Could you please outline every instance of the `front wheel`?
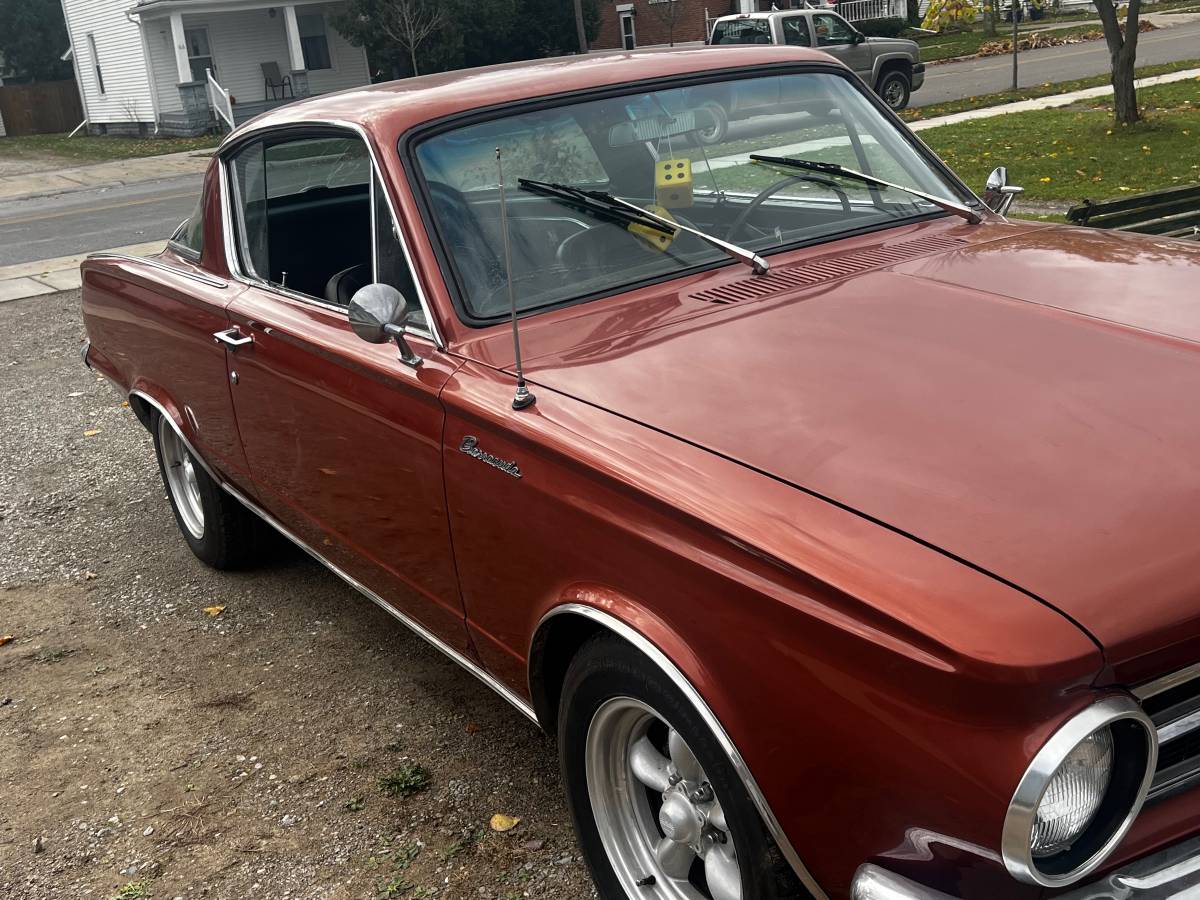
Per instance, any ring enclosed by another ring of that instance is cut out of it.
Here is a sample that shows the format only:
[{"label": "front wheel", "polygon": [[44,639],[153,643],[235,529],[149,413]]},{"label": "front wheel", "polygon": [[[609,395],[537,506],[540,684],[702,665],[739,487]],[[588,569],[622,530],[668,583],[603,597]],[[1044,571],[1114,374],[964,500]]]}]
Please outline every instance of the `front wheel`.
[{"label": "front wheel", "polygon": [[601,897],[610,900],[793,900],[807,896],[782,858],[717,739],[685,696],[667,677],[626,642],[604,634],[590,641],[573,660],[564,683],[559,718],[559,742],[562,768],[575,827]]},{"label": "front wheel", "polygon": [[193,455],[171,421],[163,414],[156,414],[152,424],[155,447],[162,479],[180,531],[192,551],[200,560],[217,569],[241,568],[253,557],[263,525],[233,497],[222,490]]},{"label": "front wheel", "polygon": [[883,75],[878,85],[877,92],[887,106],[894,111],[899,111],[905,108],[909,102],[911,90],[909,79],[902,71],[892,70]]}]

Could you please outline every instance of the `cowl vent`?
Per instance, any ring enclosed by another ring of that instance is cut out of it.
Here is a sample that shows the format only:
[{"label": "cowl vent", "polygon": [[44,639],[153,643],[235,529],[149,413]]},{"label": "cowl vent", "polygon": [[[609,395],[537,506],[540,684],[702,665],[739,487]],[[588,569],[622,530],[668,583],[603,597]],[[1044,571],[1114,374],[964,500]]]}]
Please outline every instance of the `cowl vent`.
[{"label": "cowl vent", "polygon": [[932,236],[915,240],[843,254],[821,257],[779,270],[773,270],[766,276],[745,278],[735,282],[695,293],[693,299],[718,304],[730,304],[759,299],[787,291],[857,274],[868,270],[902,262],[918,256],[958,248],[967,242],[961,239],[939,236]]}]

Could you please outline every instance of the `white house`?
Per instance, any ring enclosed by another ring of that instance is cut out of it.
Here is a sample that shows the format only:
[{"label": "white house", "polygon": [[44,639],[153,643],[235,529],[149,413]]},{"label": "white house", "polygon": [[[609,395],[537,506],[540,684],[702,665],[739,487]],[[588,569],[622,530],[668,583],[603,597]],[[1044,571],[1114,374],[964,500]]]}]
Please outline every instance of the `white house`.
[{"label": "white house", "polygon": [[345,2],[292,2],[285,4],[245,0],[62,0],[77,78],[90,131],[94,133],[140,133],[197,134],[209,128],[216,113],[223,111],[239,123],[261,112],[298,98],[370,83],[366,51],[349,43],[332,25],[331,18]]}]

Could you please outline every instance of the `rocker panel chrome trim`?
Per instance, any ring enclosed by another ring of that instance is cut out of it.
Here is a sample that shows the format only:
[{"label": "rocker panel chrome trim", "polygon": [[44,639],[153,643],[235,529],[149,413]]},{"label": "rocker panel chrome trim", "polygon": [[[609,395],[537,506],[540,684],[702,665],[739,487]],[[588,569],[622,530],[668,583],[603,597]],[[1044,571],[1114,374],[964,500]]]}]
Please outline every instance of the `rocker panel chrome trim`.
[{"label": "rocker panel chrome trim", "polygon": [[581,604],[567,603],[550,610],[540,621],[534,633],[535,639],[544,624],[556,616],[570,614],[590,619],[633,645],[664,673],[694,707],[714,735],[729,759],[770,834],[796,875],[815,900],[828,900],[828,895],[824,893],[799,856],[771,809],[739,751],[715,715],[698,692],[675,665],[659,648],[643,635],[616,617],[595,608]]},{"label": "rocker panel chrome trim", "polygon": [[389,604],[381,597],[324,557],[291,532],[268,513],[227,483],[221,482],[222,488],[270,526],[299,547],[357,591],[372,601],[419,637],[448,657],[494,691],[536,725],[540,725],[533,708],[512,691],[480,667],[444,642],[415,621]]}]

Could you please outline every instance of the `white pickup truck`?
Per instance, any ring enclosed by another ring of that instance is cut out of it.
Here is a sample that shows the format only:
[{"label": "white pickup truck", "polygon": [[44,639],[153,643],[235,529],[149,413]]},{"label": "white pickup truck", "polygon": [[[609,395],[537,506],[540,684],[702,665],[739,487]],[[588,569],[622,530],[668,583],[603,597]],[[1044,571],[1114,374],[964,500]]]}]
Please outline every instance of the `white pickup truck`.
[{"label": "white pickup truck", "polygon": [[867,37],[837,13],[821,8],[731,15],[717,18],[707,43],[714,45],[748,45],[777,44],[816,48],[830,54],[853,70],[895,111],[906,108],[912,92],[920,88],[924,79],[925,65],[921,62],[919,47],[914,41],[898,38]]}]

